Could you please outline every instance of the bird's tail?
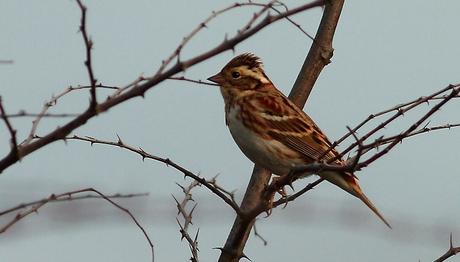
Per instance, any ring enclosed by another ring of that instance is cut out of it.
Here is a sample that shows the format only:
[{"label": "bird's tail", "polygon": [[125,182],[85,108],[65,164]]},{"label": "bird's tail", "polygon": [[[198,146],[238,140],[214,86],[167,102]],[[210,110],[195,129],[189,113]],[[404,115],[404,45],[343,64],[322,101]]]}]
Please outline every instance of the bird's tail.
[{"label": "bird's tail", "polygon": [[375,206],[363,192],[359,186],[357,178],[353,174],[349,173],[343,173],[331,172],[328,171],[320,174],[321,176],[330,182],[338,186],[344,190],[358,198],[369,208],[391,229],[391,226]]}]

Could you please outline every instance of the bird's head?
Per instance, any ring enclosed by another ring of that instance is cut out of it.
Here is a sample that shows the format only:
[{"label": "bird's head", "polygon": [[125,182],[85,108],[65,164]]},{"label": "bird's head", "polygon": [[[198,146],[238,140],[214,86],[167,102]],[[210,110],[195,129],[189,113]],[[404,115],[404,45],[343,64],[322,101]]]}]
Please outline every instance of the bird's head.
[{"label": "bird's head", "polygon": [[265,74],[263,69],[263,65],[260,59],[256,56],[250,53],[246,53],[238,56],[232,59],[220,72],[213,76],[208,78],[208,80],[218,84],[223,88],[235,88],[245,90],[252,89],[256,89],[266,84],[271,84],[271,82]]}]

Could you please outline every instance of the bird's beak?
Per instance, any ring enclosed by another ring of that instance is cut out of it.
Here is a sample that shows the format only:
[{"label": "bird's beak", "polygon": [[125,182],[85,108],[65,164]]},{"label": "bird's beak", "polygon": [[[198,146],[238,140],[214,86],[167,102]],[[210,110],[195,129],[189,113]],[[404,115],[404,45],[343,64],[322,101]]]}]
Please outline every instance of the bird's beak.
[{"label": "bird's beak", "polygon": [[223,83],[224,78],[223,77],[220,73],[215,74],[217,75],[212,76],[207,79],[208,80],[215,83],[219,84]]}]

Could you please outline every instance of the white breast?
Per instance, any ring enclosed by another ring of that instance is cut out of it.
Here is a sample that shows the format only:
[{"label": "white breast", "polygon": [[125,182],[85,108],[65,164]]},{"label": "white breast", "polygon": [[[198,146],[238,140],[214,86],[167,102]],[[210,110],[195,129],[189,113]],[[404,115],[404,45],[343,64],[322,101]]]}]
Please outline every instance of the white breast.
[{"label": "white breast", "polygon": [[[297,154],[283,144],[275,140],[267,140],[261,137],[247,127],[238,119],[237,115],[240,109],[237,105],[229,110],[231,111],[227,115],[227,121],[230,132],[233,138],[243,153],[253,162],[263,167],[268,169],[273,173],[279,175],[287,174],[294,165],[302,163],[300,159],[295,159]],[[279,157],[279,152],[283,153],[284,157]]]}]

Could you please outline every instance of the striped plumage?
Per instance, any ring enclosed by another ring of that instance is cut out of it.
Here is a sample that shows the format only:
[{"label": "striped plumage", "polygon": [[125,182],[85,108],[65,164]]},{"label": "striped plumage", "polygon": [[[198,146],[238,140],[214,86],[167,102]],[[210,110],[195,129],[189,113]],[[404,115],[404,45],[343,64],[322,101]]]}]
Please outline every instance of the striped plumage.
[{"label": "striped plumage", "polygon": [[[328,139],[310,117],[294,104],[277,89],[265,74],[260,59],[254,55],[246,53],[238,56],[233,59],[217,74],[208,79],[219,84],[221,92],[225,102],[225,110],[226,122],[235,141],[244,154],[253,162],[269,170],[276,175],[287,175],[294,166],[308,164],[318,160],[331,145]],[[363,201],[386,225],[391,227],[371,202],[363,193],[356,178],[352,173],[327,171],[317,174]],[[336,150],[331,150],[320,160],[326,160],[334,158],[339,155]],[[342,164],[343,160],[338,159],[334,164]]]}]

